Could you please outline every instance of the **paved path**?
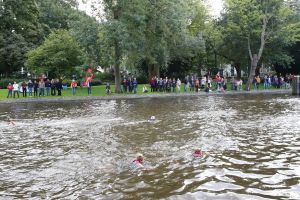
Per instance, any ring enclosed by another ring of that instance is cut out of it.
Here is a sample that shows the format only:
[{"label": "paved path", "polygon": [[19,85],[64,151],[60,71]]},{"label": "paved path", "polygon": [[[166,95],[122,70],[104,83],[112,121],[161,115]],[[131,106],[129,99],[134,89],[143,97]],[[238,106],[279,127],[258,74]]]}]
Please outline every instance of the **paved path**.
[{"label": "paved path", "polygon": [[192,93],[189,92],[185,93],[164,93],[154,94],[150,93],[144,94],[135,94],[119,95],[97,96],[88,96],[60,97],[53,97],[49,98],[45,97],[39,98],[22,98],[14,99],[0,100],[0,104],[15,103],[38,102],[51,102],[72,101],[76,101],[99,100],[114,100],[119,99],[124,100],[131,99],[154,98],[178,97],[187,97],[208,96],[212,96],[235,95],[257,95],[257,94],[261,95],[270,94],[268,95],[275,94],[282,94],[291,95],[293,91],[285,89],[284,90],[278,89],[280,90],[273,90],[245,91],[228,91],[223,93],[219,92],[215,92],[205,93],[206,92]]}]

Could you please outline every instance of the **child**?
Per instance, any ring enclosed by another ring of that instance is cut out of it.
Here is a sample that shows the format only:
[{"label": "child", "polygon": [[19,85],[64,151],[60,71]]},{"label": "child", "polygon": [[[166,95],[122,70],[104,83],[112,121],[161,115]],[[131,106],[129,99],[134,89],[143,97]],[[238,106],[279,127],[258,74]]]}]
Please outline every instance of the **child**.
[{"label": "child", "polygon": [[144,85],[143,88],[143,93],[147,93],[148,91],[147,87]]},{"label": "child", "polygon": [[133,162],[133,164],[137,167],[145,167],[142,165],[143,163],[144,158],[142,154],[138,153],[136,158]]},{"label": "child", "polygon": [[111,94],[110,85],[108,82],[106,85],[106,94]]}]

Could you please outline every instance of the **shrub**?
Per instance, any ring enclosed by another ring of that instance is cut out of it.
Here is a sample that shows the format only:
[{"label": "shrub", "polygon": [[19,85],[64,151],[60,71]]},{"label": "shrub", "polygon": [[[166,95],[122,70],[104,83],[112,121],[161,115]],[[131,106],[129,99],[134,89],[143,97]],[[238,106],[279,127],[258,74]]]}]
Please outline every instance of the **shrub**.
[{"label": "shrub", "polygon": [[137,77],[138,84],[147,84],[148,82],[148,77],[145,75],[141,75]]},{"label": "shrub", "polygon": [[110,82],[108,83],[113,83],[114,81],[114,75],[111,73],[98,73],[94,75],[93,80],[93,81],[96,80],[94,81],[98,80],[98,82],[100,81],[101,83]]}]

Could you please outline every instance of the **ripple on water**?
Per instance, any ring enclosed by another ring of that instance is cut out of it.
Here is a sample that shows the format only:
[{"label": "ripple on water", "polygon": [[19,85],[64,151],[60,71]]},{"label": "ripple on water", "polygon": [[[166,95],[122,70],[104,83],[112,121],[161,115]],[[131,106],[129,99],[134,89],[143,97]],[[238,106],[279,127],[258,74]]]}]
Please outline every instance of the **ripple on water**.
[{"label": "ripple on water", "polygon": [[[11,106],[0,106],[0,173],[0,195],[6,199],[12,198],[21,199],[153,199],[300,199],[300,159],[300,113],[299,98],[262,95],[245,96],[210,96],[173,98],[108,101],[92,101],[68,103],[46,103],[34,104],[28,103]],[[144,154],[146,170],[131,170],[130,164],[138,151]],[[199,147],[210,154],[202,160],[194,160],[191,156],[194,149]],[[156,116],[156,123],[148,123],[149,116]]]}]

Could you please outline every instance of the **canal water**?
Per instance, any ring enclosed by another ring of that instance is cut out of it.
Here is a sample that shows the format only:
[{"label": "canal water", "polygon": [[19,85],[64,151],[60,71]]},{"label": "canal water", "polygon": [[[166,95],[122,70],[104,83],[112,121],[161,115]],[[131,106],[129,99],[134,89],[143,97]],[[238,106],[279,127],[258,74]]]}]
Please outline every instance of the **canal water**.
[{"label": "canal water", "polygon": [[[288,95],[228,95],[224,96],[212,96],[134,99],[130,100],[94,100],[59,102],[0,104],[0,199],[171,199],[300,199],[300,98]],[[134,169],[131,164],[137,152],[145,156],[144,169]],[[199,160],[193,160],[191,155],[194,149],[198,147],[207,152],[208,156]],[[157,117],[155,122],[147,122],[151,116]]]}]

